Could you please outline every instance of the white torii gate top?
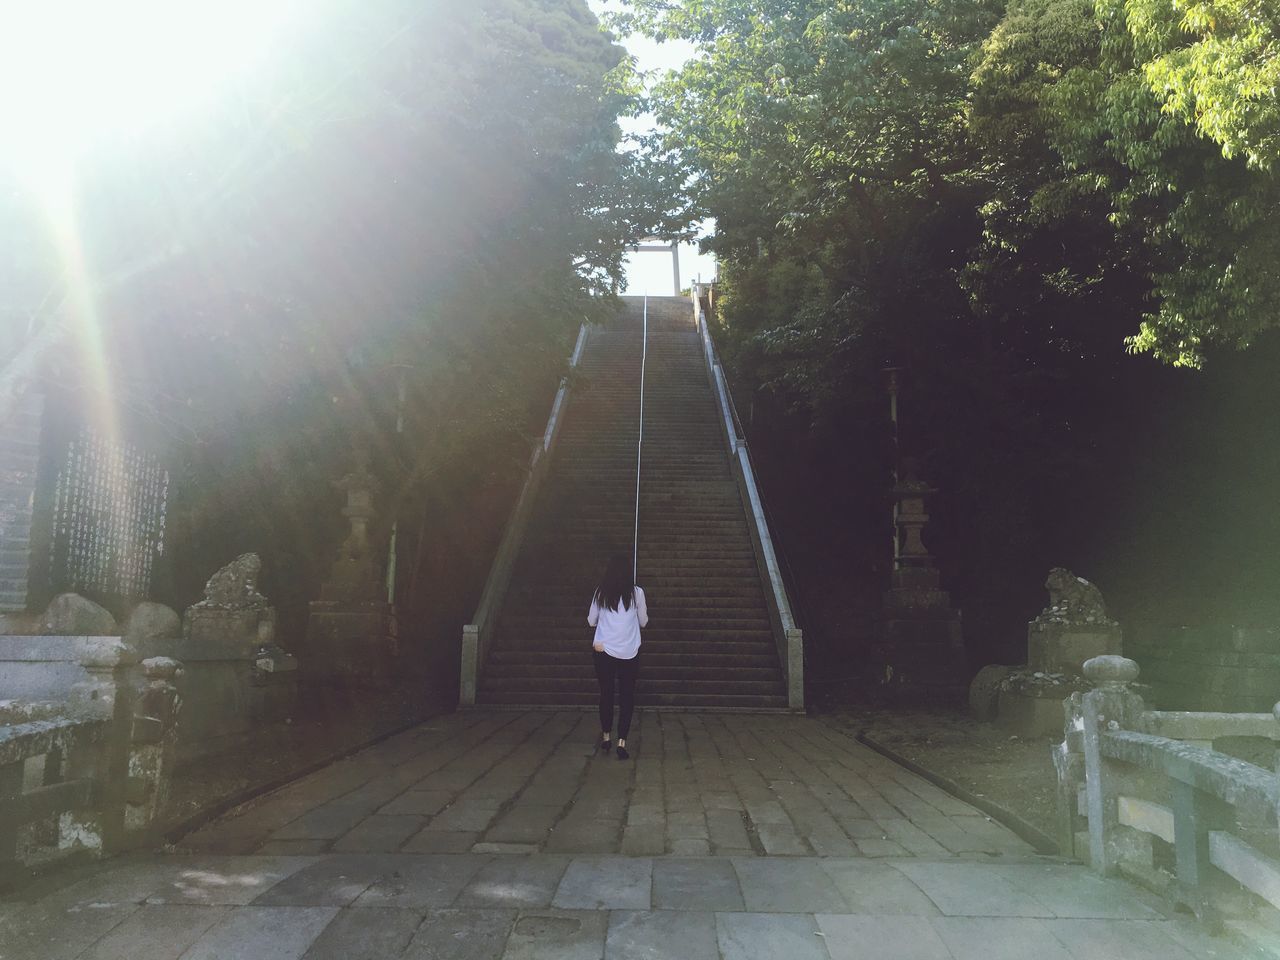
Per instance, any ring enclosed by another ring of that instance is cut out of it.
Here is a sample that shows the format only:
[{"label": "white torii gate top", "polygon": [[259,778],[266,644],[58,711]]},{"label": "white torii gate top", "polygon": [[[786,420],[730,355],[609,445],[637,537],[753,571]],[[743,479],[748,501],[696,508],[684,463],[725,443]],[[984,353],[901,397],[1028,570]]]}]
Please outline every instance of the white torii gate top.
[{"label": "white torii gate top", "polygon": [[669,253],[672,257],[673,265],[674,295],[680,296],[681,288],[679,262],[678,241],[664,242],[657,238],[650,238],[638,245],[626,248],[630,252],[643,253],[648,252]]}]

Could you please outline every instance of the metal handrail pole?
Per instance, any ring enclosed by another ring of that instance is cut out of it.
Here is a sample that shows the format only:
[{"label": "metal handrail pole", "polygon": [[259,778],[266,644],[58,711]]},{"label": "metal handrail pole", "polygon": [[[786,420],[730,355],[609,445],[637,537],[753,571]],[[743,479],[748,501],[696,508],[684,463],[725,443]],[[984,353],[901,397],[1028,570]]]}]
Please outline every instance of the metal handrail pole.
[{"label": "metal handrail pole", "polygon": [[637,444],[636,484],[635,503],[635,517],[633,531],[633,583],[638,579],[638,532],[640,508],[640,488],[642,451],[644,428],[644,395],[647,360],[647,322],[648,298],[646,293],[644,298],[642,324],[642,350],[639,407],[639,426]]}]

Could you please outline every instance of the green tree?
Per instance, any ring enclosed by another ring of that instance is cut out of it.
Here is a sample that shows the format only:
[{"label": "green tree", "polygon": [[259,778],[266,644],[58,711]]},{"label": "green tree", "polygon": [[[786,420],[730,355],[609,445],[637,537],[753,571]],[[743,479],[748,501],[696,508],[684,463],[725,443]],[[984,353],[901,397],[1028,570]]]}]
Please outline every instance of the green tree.
[{"label": "green tree", "polygon": [[1131,35],[1137,59],[1141,62],[1143,78],[1165,112],[1193,125],[1203,135],[1221,146],[1225,158],[1243,157],[1251,167],[1272,171],[1280,157],[1280,26],[1280,14],[1274,4],[1252,0],[1129,0],[1099,6],[1100,16],[1121,18]]},{"label": "green tree", "polygon": [[1140,330],[1128,340],[1130,347],[1178,365],[1199,366],[1213,343],[1243,347],[1280,320],[1280,284],[1272,266],[1280,252],[1280,182],[1270,170],[1276,149],[1274,79],[1277,46],[1274,13],[1235,3],[1190,4],[1168,0],[1018,0],[986,43],[975,73],[975,127],[986,131],[991,162],[1018,169],[987,206],[990,244],[975,260],[974,276],[990,269],[1001,248],[1017,251],[1030,226],[1060,220],[1107,222],[1115,231],[1096,270],[1069,280],[1095,282],[1106,268],[1122,270],[1149,282]]}]

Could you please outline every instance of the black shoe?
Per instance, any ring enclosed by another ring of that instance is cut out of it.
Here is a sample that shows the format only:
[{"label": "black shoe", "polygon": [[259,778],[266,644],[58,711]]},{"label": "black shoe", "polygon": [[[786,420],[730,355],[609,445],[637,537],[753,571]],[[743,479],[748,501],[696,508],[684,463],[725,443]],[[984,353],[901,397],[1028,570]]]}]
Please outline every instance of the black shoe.
[{"label": "black shoe", "polygon": [[619,761],[626,761],[629,757],[629,753],[626,747],[619,745],[616,751],[616,756]]},{"label": "black shoe", "polygon": [[603,740],[599,742],[599,751],[606,754],[612,749],[612,740]]}]

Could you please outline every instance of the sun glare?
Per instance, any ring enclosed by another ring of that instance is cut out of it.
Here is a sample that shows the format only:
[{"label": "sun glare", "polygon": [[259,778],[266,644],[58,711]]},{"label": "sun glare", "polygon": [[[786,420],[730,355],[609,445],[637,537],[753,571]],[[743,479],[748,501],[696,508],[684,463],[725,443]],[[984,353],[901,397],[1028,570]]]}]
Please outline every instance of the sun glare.
[{"label": "sun glare", "polygon": [[273,44],[288,40],[284,27],[303,0],[41,0],[0,3],[0,190],[7,178],[42,211],[49,240],[55,245],[61,268],[60,320],[68,325],[85,356],[87,383],[100,405],[103,432],[113,439],[118,431],[103,347],[100,280],[86,253],[79,225],[78,185],[99,161],[116,149],[140,143],[145,133],[195,116],[271,55]]},{"label": "sun glare", "polygon": [[80,161],[88,150],[104,142],[127,139],[205,103],[267,54],[299,0],[42,0],[38,2],[5,4],[0,15],[0,154],[26,174],[39,174],[43,165]]}]

